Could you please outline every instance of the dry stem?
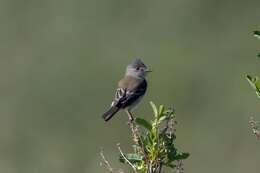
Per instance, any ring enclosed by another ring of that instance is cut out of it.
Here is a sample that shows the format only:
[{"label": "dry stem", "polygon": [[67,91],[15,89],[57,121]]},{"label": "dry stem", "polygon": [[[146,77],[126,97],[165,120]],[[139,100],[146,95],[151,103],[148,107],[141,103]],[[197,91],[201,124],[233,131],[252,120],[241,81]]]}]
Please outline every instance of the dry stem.
[{"label": "dry stem", "polygon": [[256,139],[260,139],[260,132],[258,128],[258,121],[254,120],[254,117],[250,117],[250,121],[249,122],[254,135],[258,138]]},{"label": "dry stem", "polygon": [[126,158],[120,147],[120,144],[116,144],[118,145],[118,149],[121,155],[130,166],[131,166],[135,173],[137,173],[135,166]]},{"label": "dry stem", "polygon": [[100,155],[106,168],[107,168],[110,173],[114,173],[113,169],[109,162],[108,161],[105,157],[102,149],[100,152]]}]

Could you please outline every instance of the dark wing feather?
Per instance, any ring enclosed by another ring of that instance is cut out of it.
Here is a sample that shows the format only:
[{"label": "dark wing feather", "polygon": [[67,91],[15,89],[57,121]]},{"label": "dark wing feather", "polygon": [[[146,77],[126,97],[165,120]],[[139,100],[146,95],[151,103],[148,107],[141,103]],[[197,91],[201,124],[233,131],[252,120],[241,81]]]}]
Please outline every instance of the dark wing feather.
[{"label": "dark wing feather", "polygon": [[146,80],[142,80],[139,84],[132,88],[131,87],[125,88],[118,88],[116,92],[115,98],[112,104],[112,106],[115,106],[119,108],[125,108],[132,104],[139,98],[145,94],[147,88],[147,84]]}]

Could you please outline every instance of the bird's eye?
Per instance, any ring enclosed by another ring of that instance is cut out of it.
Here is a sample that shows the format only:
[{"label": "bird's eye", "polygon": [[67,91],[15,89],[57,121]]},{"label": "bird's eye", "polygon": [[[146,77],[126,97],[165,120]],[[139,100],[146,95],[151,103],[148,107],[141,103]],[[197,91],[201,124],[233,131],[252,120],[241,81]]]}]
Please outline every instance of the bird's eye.
[{"label": "bird's eye", "polygon": [[137,67],[136,70],[139,70],[140,68],[141,67]]}]

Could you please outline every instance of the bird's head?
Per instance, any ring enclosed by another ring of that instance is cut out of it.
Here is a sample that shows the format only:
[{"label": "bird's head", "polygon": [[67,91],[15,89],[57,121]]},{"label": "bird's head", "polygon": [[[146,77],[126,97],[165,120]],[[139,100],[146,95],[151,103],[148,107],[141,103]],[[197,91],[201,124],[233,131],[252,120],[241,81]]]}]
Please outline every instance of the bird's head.
[{"label": "bird's head", "polygon": [[140,78],[145,78],[145,77],[147,74],[148,73],[152,71],[141,61],[142,60],[137,58],[135,59],[134,59],[132,63],[127,66],[126,71],[126,75],[129,75]]}]

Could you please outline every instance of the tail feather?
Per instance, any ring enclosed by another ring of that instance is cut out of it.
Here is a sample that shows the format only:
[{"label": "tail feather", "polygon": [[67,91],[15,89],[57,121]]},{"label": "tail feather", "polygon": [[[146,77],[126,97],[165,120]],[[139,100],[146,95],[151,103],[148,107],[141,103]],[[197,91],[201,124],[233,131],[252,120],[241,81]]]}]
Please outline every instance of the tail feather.
[{"label": "tail feather", "polygon": [[115,106],[112,106],[109,110],[102,115],[102,116],[105,121],[109,121],[119,110],[119,108]]}]

